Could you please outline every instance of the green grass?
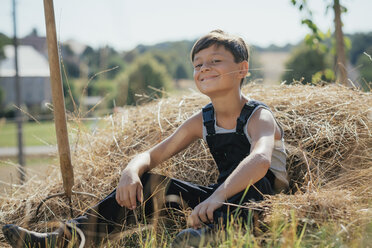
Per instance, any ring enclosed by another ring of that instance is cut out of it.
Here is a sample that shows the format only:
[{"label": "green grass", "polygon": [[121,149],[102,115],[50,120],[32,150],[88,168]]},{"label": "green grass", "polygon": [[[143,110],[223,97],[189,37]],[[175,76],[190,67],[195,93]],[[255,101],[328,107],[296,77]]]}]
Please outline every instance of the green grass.
[{"label": "green grass", "polygon": [[[54,122],[49,121],[47,122],[42,122],[38,123],[34,122],[29,122],[23,123],[23,140],[24,146],[40,146],[50,144],[56,144],[56,136],[55,131]],[[0,147],[17,147],[17,128],[16,123],[0,123]]]},{"label": "green grass", "polygon": [[[318,247],[322,248],[339,247],[370,247],[371,237],[372,222],[367,220],[361,221],[360,226],[356,224],[346,232],[340,232],[340,224],[333,221],[325,222],[309,226],[298,220],[293,211],[289,220],[284,220],[284,216],[278,217],[271,222],[263,231],[260,229],[255,231],[248,226],[243,226],[241,222],[230,223],[226,226],[225,230],[217,231],[214,237],[214,241],[209,242],[201,247],[213,248],[211,247],[228,248],[256,248],[260,247],[271,248],[279,248],[286,247],[303,248]],[[150,248],[157,247],[169,247],[178,232],[169,233],[164,229],[156,231],[152,228],[146,229],[143,231],[139,230],[123,238],[119,241],[107,240],[99,248],[107,247],[111,248],[122,247]]]},{"label": "green grass", "polygon": [[[57,143],[56,139],[55,126],[53,121],[37,122],[27,122],[23,123],[23,144],[25,147],[29,146],[33,146],[54,145]],[[0,147],[17,147],[17,128],[16,123],[12,122],[5,122],[0,120]],[[83,126],[88,128],[97,126],[100,126],[100,122],[90,121],[83,121]],[[78,124],[72,122],[71,124],[75,129]]]}]

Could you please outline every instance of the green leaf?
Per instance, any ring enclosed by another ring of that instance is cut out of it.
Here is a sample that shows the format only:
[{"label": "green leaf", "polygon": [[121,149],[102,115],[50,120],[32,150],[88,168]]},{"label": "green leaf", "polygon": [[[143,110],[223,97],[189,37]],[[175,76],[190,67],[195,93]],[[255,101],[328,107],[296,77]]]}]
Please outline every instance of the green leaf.
[{"label": "green leaf", "polygon": [[325,44],[321,43],[318,45],[318,50],[322,53],[326,53],[327,51],[327,46]]},{"label": "green leaf", "polygon": [[319,30],[318,31],[318,36],[320,40],[324,40],[325,38],[325,34]]},{"label": "green leaf", "polygon": [[332,33],[330,28],[329,28],[326,34],[326,37],[329,38],[332,36]]},{"label": "green leaf", "polygon": [[306,45],[311,46],[313,45],[313,36],[309,34],[307,34],[304,39],[306,44]]},{"label": "green leaf", "polygon": [[344,37],[344,44],[346,49],[349,50],[351,47],[352,46],[350,38],[349,38],[345,36]]},{"label": "green leaf", "polygon": [[302,19],[302,24],[306,24],[312,31],[314,34],[317,33],[318,29],[316,24],[315,23],[314,24],[312,20],[308,19],[304,19],[303,21]]},{"label": "green leaf", "polygon": [[320,71],[316,72],[313,76],[312,74],[312,83],[315,84],[316,84],[321,81],[321,80],[323,73],[322,71]]},{"label": "green leaf", "polygon": [[334,81],[335,79],[335,75],[334,71],[330,69],[326,69],[324,72],[324,75],[327,81]]}]

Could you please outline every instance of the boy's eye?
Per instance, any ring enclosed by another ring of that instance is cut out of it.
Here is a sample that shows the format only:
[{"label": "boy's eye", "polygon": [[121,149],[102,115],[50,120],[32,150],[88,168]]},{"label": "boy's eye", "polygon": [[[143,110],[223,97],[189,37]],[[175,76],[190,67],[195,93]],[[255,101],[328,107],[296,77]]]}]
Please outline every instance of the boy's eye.
[{"label": "boy's eye", "polygon": [[212,60],[212,62],[213,64],[221,62],[221,60],[215,59],[216,60]]},{"label": "boy's eye", "polygon": [[203,65],[201,64],[198,64],[194,65],[194,69],[195,67],[196,69],[201,67]]}]

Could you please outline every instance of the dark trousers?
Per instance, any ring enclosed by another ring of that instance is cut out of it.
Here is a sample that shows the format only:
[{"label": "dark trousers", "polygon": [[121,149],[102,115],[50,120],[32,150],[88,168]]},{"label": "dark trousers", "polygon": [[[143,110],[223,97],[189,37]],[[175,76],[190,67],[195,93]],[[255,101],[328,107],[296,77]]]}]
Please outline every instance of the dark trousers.
[{"label": "dark trousers", "polygon": [[[99,242],[110,234],[116,233],[126,230],[140,222],[150,223],[152,219],[164,216],[170,208],[193,208],[206,199],[218,188],[218,184],[207,186],[202,186],[156,174],[146,173],[141,177],[145,202],[134,211],[128,209],[119,205],[115,199],[116,189],[96,205],[85,212],[82,216],[70,221],[82,230],[87,240],[91,242]],[[273,193],[269,175],[266,176],[245,191],[241,192],[228,199],[226,203],[231,203],[231,205],[225,204],[214,212],[214,220],[216,225],[225,225],[228,218],[228,213],[233,213],[235,207],[233,205],[241,204],[245,202],[254,201],[259,201],[263,199],[263,194],[271,194]],[[248,219],[248,210],[243,209],[239,210],[240,217]]]}]

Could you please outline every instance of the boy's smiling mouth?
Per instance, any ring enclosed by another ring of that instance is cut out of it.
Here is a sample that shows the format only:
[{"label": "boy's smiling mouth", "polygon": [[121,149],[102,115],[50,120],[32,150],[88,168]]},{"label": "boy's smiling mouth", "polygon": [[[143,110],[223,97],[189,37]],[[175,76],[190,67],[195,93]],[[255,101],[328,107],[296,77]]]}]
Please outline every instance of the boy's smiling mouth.
[{"label": "boy's smiling mouth", "polygon": [[202,77],[200,81],[203,82],[213,79],[218,77],[218,75],[212,75],[208,76]]}]

